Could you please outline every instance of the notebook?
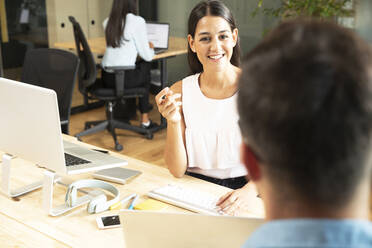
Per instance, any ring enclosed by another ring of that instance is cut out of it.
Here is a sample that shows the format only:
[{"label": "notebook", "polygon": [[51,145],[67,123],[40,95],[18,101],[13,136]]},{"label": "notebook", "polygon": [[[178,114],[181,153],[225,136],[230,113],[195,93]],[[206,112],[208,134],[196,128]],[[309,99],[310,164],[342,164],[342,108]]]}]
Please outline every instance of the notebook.
[{"label": "notebook", "polygon": [[167,50],[168,49],[169,37],[169,27],[170,27],[169,23],[149,22],[147,22],[146,25],[148,38],[150,42],[154,45],[154,49],[156,55]]},{"label": "notebook", "polygon": [[216,216],[185,213],[174,213],[143,211],[136,211],[122,210],[120,213],[120,221],[124,236],[125,248],[146,248],[151,247],[174,248],[174,247],[181,248],[185,247],[200,248],[211,247],[215,248],[240,247],[247,239],[252,232],[265,221],[262,219],[225,216]]},{"label": "notebook", "polygon": [[[0,77],[0,114],[2,121],[0,121],[0,150],[12,155],[29,161],[55,172],[60,175],[71,174],[76,174],[103,169],[127,165],[127,161],[110,155],[95,151],[71,142],[63,141],[62,137],[57,98],[56,93],[52,90],[32,85],[11,80]],[[74,156],[82,160],[77,164],[66,167],[65,156],[69,157]]]}]

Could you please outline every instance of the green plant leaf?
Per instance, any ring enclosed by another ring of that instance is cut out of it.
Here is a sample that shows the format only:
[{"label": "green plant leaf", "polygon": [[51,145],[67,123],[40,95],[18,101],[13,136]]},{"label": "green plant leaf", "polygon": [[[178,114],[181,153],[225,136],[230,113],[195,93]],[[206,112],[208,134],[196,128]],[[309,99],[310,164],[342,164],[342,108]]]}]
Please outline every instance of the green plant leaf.
[{"label": "green plant leaf", "polygon": [[262,12],[264,15],[272,17],[279,17],[283,19],[293,18],[300,16],[307,16],[314,17],[322,19],[334,19],[337,17],[349,17],[355,14],[353,9],[346,9],[347,5],[352,3],[352,0],[281,0],[281,6],[276,8],[268,7],[264,6],[265,0],[257,0],[257,8],[253,12],[256,16],[258,12]]}]

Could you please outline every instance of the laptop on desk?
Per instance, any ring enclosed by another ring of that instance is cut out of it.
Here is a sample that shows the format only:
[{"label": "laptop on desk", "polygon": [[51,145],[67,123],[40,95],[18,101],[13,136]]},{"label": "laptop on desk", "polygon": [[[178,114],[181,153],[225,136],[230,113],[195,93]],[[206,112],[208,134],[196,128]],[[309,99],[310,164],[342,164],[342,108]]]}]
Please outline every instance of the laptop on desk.
[{"label": "laptop on desk", "polygon": [[146,24],[148,39],[154,46],[154,50],[155,54],[158,54],[164,52],[168,50],[169,38],[169,30],[170,26],[169,23],[149,22],[146,23]]},{"label": "laptop on desk", "polygon": [[[71,174],[76,174],[103,169],[127,165],[127,161],[113,156],[92,150],[80,145],[67,141],[63,141],[59,116],[57,97],[56,93],[52,90],[32,85],[11,80],[0,77],[0,150],[12,155],[29,161],[55,172],[60,175]],[[73,163],[67,165],[65,161],[73,159]]]},{"label": "laptop on desk", "polygon": [[186,213],[170,213],[162,212],[142,211],[122,210],[120,213],[120,221],[124,236],[125,248],[175,248],[207,248],[211,247],[216,248],[237,247],[241,247],[253,231],[262,224],[264,223],[264,219],[226,216],[219,216],[205,215]]}]

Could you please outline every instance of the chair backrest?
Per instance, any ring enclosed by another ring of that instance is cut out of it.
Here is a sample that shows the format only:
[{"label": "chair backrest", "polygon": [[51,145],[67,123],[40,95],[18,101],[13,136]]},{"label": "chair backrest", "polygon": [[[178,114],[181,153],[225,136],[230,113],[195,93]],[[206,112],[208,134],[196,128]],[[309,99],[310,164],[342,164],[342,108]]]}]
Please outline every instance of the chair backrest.
[{"label": "chair backrest", "polygon": [[79,65],[79,60],[77,56],[70,52],[58,49],[44,48],[37,49],[32,49],[27,52],[25,58],[21,79],[22,82],[47,88],[54,90],[57,94],[58,104],[61,123],[65,121],[69,121],[73,90],[75,85],[76,78]]},{"label": "chair backrest", "polygon": [[80,92],[86,95],[88,91],[88,88],[94,84],[96,80],[97,74],[96,64],[92,53],[88,43],[80,25],[73,16],[68,16],[69,19],[73,26],[73,30],[76,47],[77,53],[79,57],[80,61],[80,65],[79,69],[78,80],[79,88]]}]

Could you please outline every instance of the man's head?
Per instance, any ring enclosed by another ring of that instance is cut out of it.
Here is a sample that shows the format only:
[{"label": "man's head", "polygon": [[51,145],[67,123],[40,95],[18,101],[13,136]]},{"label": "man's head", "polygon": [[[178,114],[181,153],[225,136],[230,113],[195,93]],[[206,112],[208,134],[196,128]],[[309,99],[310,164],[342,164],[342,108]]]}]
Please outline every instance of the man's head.
[{"label": "man's head", "polygon": [[310,202],[329,207],[338,206],[351,198],[355,190],[363,179],[369,180],[371,168],[369,158],[372,123],[372,58],[368,45],[350,31],[331,23],[306,20],[297,20],[281,24],[274,30],[253,50],[246,56],[239,85],[238,107],[240,116],[240,124],[245,144],[246,164],[257,159],[260,173],[253,172],[253,180],[259,179],[261,172],[272,183],[272,187],[283,197],[296,197],[305,202]]}]

